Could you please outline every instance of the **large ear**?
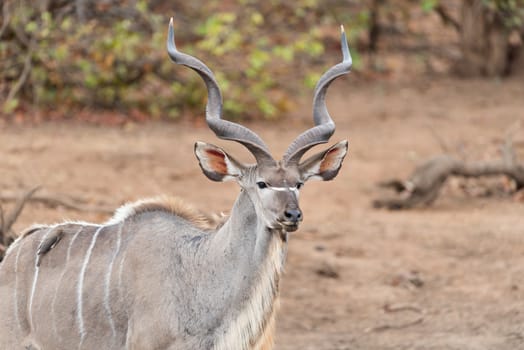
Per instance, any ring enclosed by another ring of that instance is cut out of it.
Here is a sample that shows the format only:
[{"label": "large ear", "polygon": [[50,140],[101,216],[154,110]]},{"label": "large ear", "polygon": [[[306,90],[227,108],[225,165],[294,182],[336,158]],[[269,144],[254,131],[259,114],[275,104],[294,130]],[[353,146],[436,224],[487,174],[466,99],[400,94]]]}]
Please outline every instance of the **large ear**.
[{"label": "large ear", "polygon": [[331,180],[336,177],[342,164],[343,159],[347,153],[348,146],[348,142],[345,140],[334,145],[325,151],[316,154],[299,164],[299,170],[304,181],[311,179],[319,179],[325,181]]},{"label": "large ear", "polygon": [[202,142],[196,142],[194,150],[200,166],[206,176],[213,181],[223,181],[234,180],[240,177],[244,168],[244,166],[230,156],[220,148],[214,145]]}]

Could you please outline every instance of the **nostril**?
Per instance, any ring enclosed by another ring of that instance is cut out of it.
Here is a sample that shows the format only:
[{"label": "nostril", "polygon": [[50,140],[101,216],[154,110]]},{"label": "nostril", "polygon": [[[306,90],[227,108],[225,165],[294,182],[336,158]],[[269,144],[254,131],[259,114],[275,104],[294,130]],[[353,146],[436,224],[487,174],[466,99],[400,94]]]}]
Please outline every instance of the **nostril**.
[{"label": "nostril", "polygon": [[302,218],[302,214],[300,210],[296,209],[289,209],[284,212],[284,215],[286,219],[294,222],[300,221]]}]

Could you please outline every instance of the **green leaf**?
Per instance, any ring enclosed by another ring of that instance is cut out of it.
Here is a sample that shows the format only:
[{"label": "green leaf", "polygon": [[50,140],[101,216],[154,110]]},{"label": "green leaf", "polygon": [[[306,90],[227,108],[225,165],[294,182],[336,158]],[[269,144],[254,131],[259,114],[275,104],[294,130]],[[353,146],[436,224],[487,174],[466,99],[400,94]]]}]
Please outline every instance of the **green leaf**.
[{"label": "green leaf", "polygon": [[261,98],[260,100],[259,98],[257,105],[260,110],[267,118],[271,118],[275,116],[277,110],[275,106],[268,100],[265,98]]},{"label": "green leaf", "polygon": [[424,12],[428,13],[434,10],[437,5],[438,5],[439,1],[440,0],[425,0],[421,1],[421,7]]},{"label": "green leaf", "polygon": [[5,102],[2,107],[2,111],[7,114],[9,114],[13,112],[18,106],[19,105],[19,101],[17,98],[14,98],[10,99]]},{"label": "green leaf", "polygon": [[259,12],[255,12],[251,14],[250,19],[251,23],[256,26],[258,26],[264,23],[264,17]]},{"label": "green leaf", "polygon": [[32,33],[36,32],[37,28],[37,23],[35,21],[31,21],[26,24],[25,29],[28,33]]},{"label": "green leaf", "polygon": [[294,57],[294,52],[292,47],[286,46],[282,46],[278,45],[280,46],[275,46],[272,51],[275,56],[282,59],[288,63],[292,62]]},{"label": "green leaf", "polygon": [[270,59],[270,55],[266,52],[261,50],[257,50],[253,52],[252,52],[249,58],[249,62],[251,67],[256,70],[260,70]]}]

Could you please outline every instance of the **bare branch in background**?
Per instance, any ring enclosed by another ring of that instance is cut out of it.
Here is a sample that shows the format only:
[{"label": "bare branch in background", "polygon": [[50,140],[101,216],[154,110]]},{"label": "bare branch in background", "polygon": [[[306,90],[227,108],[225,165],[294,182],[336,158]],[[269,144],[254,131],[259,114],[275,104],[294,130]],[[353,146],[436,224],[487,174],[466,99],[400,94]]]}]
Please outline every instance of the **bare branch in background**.
[{"label": "bare branch in background", "polygon": [[15,206],[12,212],[6,213],[0,205],[0,261],[1,261],[6,250],[10,243],[14,240],[15,236],[12,232],[12,227],[20,215],[26,203],[31,197],[40,187],[35,187],[22,195],[17,197]]},{"label": "bare branch in background", "polygon": [[85,22],[86,16],[86,4],[85,0],[75,0],[75,8],[77,17],[80,22]]},{"label": "bare branch in background", "polygon": [[71,210],[86,212],[90,212],[106,214],[113,214],[114,208],[107,205],[91,205],[87,204],[87,200],[79,198],[75,198],[68,196],[47,194],[45,193],[35,193],[41,188],[37,186],[22,194],[14,192],[4,192],[0,193],[0,201],[5,202],[15,202],[14,209],[10,212],[6,212],[0,205],[0,262],[8,246],[13,242],[16,237],[12,230],[12,227],[19,217],[27,203],[32,202],[40,203],[51,208],[62,207]]},{"label": "bare branch in background", "polygon": [[5,0],[2,6],[2,22],[0,28],[0,38],[2,37],[4,33],[7,28],[11,18],[11,15],[9,9],[9,2]]},{"label": "bare branch in background", "polygon": [[40,187],[38,186],[28,191],[17,200],[14,210],[8,215],[4,218],[3,223],[2,232],[5,234],[9,232],[21,213],[26,203]]},{"label": "bare branch in background", "polygon": [[[58,194],[41,193],[33,195],[26,201],[40,203],[51,208],[62,207],[71,210],[106,214],[110,214],[114,212],[114,207],[107,205],[92,205],[86,204],[87,200],[78,198],[74,198]],[[2,192],[0,195],[0,201],[15,201],[20,196],[16,193],[12,192]]]},{"label": "bare branch in background", "polygon": [[27,80],[31,71],[32,65],[32,57],[35,44],[36,40],[32,38],[29,44],[28,48],[24,62],[24,66],[21,74],[16,82],[10,90],[4,103],[8,103],[11,100],[16,97],[21,88],[23,87]]},{"label": "bare branch in background", "polygon": [[456,31],[460,32],[461,28],[461,26],[459,22],[449,13],[447,8],[442,4],[438,4],[435,8],[435,10],[440,17],[444,24],[453,26]]},{"label": "bare branch in background", "polygon": [[511,140],[507,138],[502,148],[502,159],[489,161],[466,162],[449,155],[445,155],[432,158],[416,168],[407,180],[394,179],[382,182],[378,186],[392,189],[397,193],[397,197],[384,198],[380,198],[373,201],[373,206],[377,208],[384,207],[391,210],[400,209],[407,209],[419,206],[430,205],[437,197],[443,185],[450,176],[469,177],[477,178],[478,177],[504,175],[514,181],[516,192],[524,188],[524,164],[518,164]]}]

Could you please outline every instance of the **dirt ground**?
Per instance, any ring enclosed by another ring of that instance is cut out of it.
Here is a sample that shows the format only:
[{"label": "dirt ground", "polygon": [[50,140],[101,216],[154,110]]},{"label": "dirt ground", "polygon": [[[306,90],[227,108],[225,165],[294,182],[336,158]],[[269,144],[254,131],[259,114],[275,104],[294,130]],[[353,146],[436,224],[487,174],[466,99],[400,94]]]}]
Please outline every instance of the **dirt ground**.
[{"label": "dirt ground", "polygon": [[[310,182],[302,190],[301,203],[305,218],[303,225],[290,239],[289,252],[282,288],[282,306],[278,317],[276,349],[446,349],[474,350],[481,349],[524,349],[524,203],[509,196],[471,196],[460,190],[456,180],[450,181],[433,207],[397,212],[373,209],[370,201],[383,193],[376,188],[376,182],[392,177],[404,177],[422,160],[442,152],[441,142],[452,152],[470,159],[488,159],[498,157],[498,147],[508,131],[514,130],[515,148],[524,162],[524,85],[521,80],[497,81],[420,80],[401,84],[378,82],[355,85],[347,78],[331,87],[328,104],[338,129],[332,141],[349,138],[350,152],[338,177],[330,183]],[[22,191],[34,185],[43,185],[44,191],[82,197],[92,204],[103,203],[115,207],[126,201],[162,194],[177,195],[205,210],[220,212],[230,208],[238,192],[236,184],[211,182],[202,175],[192,151],[194,141],[202,140],[218,144],[247,161],[249,157],[241,147],[230,142],[218,141],[202,123],[175,123],[128,124],[122,127],[105,127],[66,122],[34,125],[0,125],[0,191]],[[308,101],[293,118],[279,124],[259,123],[249,125],[266,140],[275,154],[282,154],[291,140],[311,124]],[[74,211],[30,203],[14,226],[18,231],[35,222],[50,223],[67,219],[103,222],[107,215]],[[497,187],[501,179],[489,183]]]}]

